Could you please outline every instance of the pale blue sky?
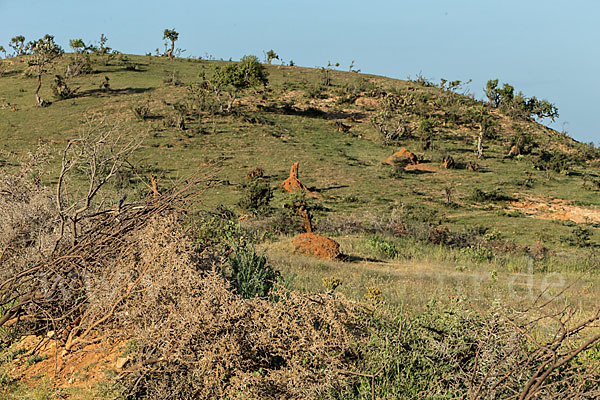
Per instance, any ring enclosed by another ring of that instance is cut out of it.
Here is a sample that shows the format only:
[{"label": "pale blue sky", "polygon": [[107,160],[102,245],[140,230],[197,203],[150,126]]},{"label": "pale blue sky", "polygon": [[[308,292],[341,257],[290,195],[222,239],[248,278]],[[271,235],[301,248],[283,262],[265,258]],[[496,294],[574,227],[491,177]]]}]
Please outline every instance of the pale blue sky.
[{"label": "pale blue sky", "polygon": [[597,121],[600,85],[600,1],[590,0],[469,0],[355,1],[224,0],[220,1],[147,1],[0,0],[0,44],[6,47],[11,37],[22,33],[29,41],[50,32],[67,49],[69,39],[81,37],[87,42],[96,42],[102,32],[107,36],[109,46],[125,53],[143,54],[163,47],[162,30],[173,27],[181,34],[177,46],[187,50],[184,55],[202,56],[211,55],[217,59],[238,59],[245,54],[254,54],[262,58],[263,52],[272,48],[287,62],[291,59],[298,65],[312,67],[326,65],[328,61],[341,63],[341,68],[346,69],[352,60],[364,72],[400,78],[421,74],[438,82],[440,78],[472,80],[471,90],[478,98],[483,96],[482,88],[487,79],[498,78],[529,95],[547,99],[558,106],[561,117],[553,126],[559,130],[564,128],[577,140],[600,142],[600,130]]}]

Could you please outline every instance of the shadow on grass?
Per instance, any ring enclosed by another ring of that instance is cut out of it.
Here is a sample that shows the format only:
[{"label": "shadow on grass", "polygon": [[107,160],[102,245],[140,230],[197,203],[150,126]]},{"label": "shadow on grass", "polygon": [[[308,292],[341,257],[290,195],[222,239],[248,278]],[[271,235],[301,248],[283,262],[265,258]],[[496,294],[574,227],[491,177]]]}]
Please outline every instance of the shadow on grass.
[{"label": "shadow on grass", "polygon": [[12,71],[8,71],[1,73],[0,74],[0,78],[10,77],[13,76],[22,74],[24,70],[10,70]]},{"label": "shadow on grass", "polygon": [[149,92],[156,89],[148,86],[147,88],[131,88],[113,89],[107,90],[99,88],[95,89],[91,89],[84,91],[79,92],[75,97],[77,98],[88,97],[108,97],[124,95],[137,94]]},{"label": "shadow on grass", "polygon": [[113,73],[121,71],[136,72],[143,72],[147,71],[150,64],[144,63],[138,63],[128,62],[126,65],[122,64],[107,64],[102,66],[105,68],[98,68],[93,70],[92,74],[100,74]]},{"label": "shadow on grass", "polygon": [[341,254],[340,253],[339,259],[340,261],[352,263],[366,262],[387,263],[387,261],[368,257],[361,257],[353,255]]},{"label": "shadow on grass", "polygon": [[403,173],[407,175],[412,175],[431,174],[438,172],[436,171],[427,170],[415,169],[407,169],[409,170],[404,170],[404,172]]},{"label": "shadow on grass", "polygon": [[351,118],[349,119],[359,120],[364,119],[366,115],[363,113],[335,111],[326,111],[313,107],[309,107],[305,109],[301,109],[291,106],[283,106],[279,107],[275,106],[261,106],[258,108],[266,112],[284,115],[289,115],[313,118],[320,118],[328,120],[345,119]]},{"label": "shadow on grass", "polygon": [[316,192],[318,192],[319,193],[331,190],[339,189],[343,188],[347,188],[350,186],[348,185],[339,185],[335,186],[332,186],[324,188],[315,188],[310,190]]},{"label": "shadow on grass", "polygon": [[[165,116],[161,115],[157,115],[151,114],[153,115],[148,115],[143,117],[141,120],[145,121],[150,120],[161,120],[165,119]],[[186,122],[187,124],[187,121]]]}]

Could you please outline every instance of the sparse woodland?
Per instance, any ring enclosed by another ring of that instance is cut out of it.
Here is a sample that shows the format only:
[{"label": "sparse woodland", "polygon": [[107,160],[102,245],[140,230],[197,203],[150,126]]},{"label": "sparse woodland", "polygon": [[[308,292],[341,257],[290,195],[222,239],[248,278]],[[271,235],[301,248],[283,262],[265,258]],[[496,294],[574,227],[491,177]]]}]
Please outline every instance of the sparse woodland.
[{"label": "sparse woodland", "polygon": [[252,55],[235,62],[181,57],[176,29],[164,29],[165,52],[140,56],[122,54],[108,47],[105,35],[93,46],[80,39],[70,40],[71,53],[65,53],[50,35],[29,43],[22,35],[12,39],[0,65],[0,220],[0,398],[30,398],[35,388],[46,398],[351,399],[592,399],[600,397],[600,258],[598,253],[600,214],[600,154],[592,144],[580,143],[539,123],[558,116],[557,106],[490,79],[485,88],[485,101],[468,94],[468,81],[395,80],[339,70],[339,63],[313,70],[284,62],[284,50],[266,52],[264,63]]}]

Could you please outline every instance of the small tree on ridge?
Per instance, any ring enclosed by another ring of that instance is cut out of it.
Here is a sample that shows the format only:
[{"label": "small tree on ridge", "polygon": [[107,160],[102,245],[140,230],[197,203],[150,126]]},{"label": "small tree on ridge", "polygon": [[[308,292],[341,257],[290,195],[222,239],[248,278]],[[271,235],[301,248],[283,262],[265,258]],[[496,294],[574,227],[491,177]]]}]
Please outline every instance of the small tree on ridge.
[{"label": "small tree on ridge", "polygon": [[30,42],[27,46],[31,52],[32,56],[29,61],[29,65],[35,68],[38,84],[35,92],[36,100],[36,104],[40,107],[48,104],[40,98],[39,94],[42,84],[42,75],[47,72],[48,68],[53,62],[57,58],[63,54],[63,50],[54,40],[54,36],[47,34],[44,37],[36,41]]},{"label": "small tree on ridge", "polygon": [[266,54],[266,60],[268,64],[271,64],[274,59],[275,59],[279,60],[279,56],[275,53],[275,51],[271,49]]},{"label": "small tree on ridge", "polygon": [[171,47],[167,52],[167,56],[169,59],[173,59],[174,49],[175,51],[175,43],[178,39],[179,33],[177,32],[173,29],[165,29],[163,35],[163,39],[172,41],[171,42]]},{"label": "small tree on ridge", "polygon": [[11,38],[11,40],[9,45],[14,51],[14,55],[17,56],[21,56],[26,54],[25,39],[25,37],[21,35]]}]

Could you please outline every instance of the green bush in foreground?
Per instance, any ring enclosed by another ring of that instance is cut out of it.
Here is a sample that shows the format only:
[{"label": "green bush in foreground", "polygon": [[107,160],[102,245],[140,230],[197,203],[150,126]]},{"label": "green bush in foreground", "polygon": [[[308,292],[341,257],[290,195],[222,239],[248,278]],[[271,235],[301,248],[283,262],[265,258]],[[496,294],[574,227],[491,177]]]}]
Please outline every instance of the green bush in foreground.
[{"label": "green bush in foreground", "polygon": [[267,260],[264,254],[258,255],[253,245],[244,245],[246,246],[236,248],[232,256],[230,257],[229,262],[231,269],[231,276],[230,281],[239,294],[245,298],[266,297],[273,286],[274,281],[278,279],[279,273],[267,264]]}]

